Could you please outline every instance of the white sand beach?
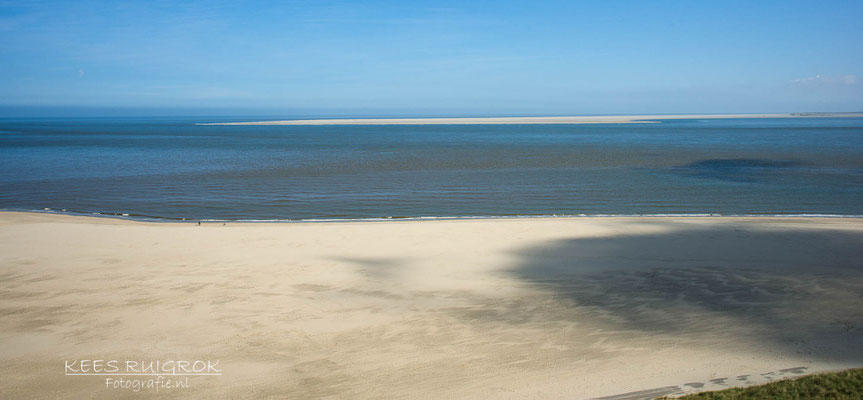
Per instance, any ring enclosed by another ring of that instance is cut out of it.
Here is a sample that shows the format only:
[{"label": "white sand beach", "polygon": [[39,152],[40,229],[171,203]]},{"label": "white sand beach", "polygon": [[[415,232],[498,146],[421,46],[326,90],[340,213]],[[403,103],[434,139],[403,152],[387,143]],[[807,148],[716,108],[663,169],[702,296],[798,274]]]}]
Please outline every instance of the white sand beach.
[{"label": "white sand beach", "polygon": [[500,117],[478,118],[365,118],[343,119],[311,119],[238,122],[199,123],[195,125],[472,125],[485,124],[492,125],[515,124],[609,124],[632,123],[652,123],[662,120],[763,118],[778,118],[863,117],[863,113],[826,113],[800,114],[782,113],[780,114],[714,114],[692,115],[640,115],[618,116],[572,116],[550,117]]},{"label": "white sand beach", "polygon": [[[593,398],[633,399],[750,384],[826,370],[863,366],[863,219],[855,218],[609,217],[310,223],[155,223],[49,214],[0,212],[0,340],[0,398],[38,398],[311,398],[570,399]],[[157,391],[106,388],[106,376],[66,376],[64,362],[82,360],[219,360],[221,376],[189,376],[190,387]]]}]

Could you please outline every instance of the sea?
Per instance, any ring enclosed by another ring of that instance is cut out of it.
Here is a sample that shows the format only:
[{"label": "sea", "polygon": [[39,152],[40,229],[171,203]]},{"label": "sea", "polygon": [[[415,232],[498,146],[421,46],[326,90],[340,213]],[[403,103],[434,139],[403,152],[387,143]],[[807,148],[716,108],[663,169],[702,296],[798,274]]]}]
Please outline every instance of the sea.
[{"label": "sea", "polygon": [[481,218],[550,216],[679,215],[752,215],[863,216],[863,118],[806,118],[668,120],[639,124],[493,125],[214,126],[197,123],[256,120],[261,118],[166,117],[104,118],[0,118],[0,208],[166,221],[305,221],[410,218]]}]

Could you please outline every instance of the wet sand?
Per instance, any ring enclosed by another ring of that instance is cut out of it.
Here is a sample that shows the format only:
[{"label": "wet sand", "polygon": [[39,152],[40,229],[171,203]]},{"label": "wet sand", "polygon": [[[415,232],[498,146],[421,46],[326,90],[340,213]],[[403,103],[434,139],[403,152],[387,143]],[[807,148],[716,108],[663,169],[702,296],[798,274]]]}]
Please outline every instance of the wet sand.
[{"label": "wet sand", "polygon": [[[863,366],[863,218],[755,218],[717,217],[563,218],[262,224],[153,223],[47,214],[2,212],[0,216],[0,385],[1,398],[598,398],[633,399],[759,383],[813,372]],[[105,376],[66,376],[64,362],[83,359],[124,360],[219,360],[221,376],[190,376],[190,388],[132,391],[105,387]]]}]

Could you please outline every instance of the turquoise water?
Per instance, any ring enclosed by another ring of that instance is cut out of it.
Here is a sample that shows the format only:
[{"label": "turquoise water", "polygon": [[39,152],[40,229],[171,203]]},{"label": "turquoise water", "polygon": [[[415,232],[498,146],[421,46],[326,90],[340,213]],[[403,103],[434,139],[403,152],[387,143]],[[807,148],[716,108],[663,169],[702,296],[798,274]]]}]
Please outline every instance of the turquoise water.
[{"label": "turquoise water", "polygon": [[198,118],[137,118],[125,119],[0,119],[0,209],[25,210],[47,209],[77,213],[128,214],[133,217],[245,220],[543,215],[650,214],[808,214],[863,215],[863,118],[812,118],[666,121],[654,124],[567,125],[306,126],[201,126],[194,123],[215,121]]}]

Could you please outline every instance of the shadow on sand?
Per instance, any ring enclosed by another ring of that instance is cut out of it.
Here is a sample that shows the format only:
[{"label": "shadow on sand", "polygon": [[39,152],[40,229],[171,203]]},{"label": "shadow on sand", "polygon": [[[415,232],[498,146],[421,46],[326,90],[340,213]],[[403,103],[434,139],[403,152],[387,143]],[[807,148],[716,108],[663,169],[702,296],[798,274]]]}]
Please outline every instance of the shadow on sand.
[{"label": "shadow on sand", "polygon": [[863,235],[859,232],[823,229],[766,229],[747,224],[725,224],[702,228],[656,222],[656,233],[560,240],[516,251],[519,262],[509,273],[571,305],[576,309],[608,322],[609,326],[638,334],[665,334],[675,337],[732,342],[741,337],[812,360],[863,363]]}]

